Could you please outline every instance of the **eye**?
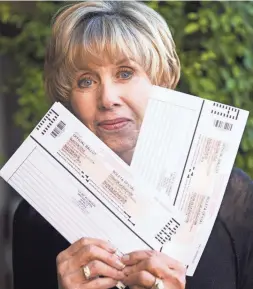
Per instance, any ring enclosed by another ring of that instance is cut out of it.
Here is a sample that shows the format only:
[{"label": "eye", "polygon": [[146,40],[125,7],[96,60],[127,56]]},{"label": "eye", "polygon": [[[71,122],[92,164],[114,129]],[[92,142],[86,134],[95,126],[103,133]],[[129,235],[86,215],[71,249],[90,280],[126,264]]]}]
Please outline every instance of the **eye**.
[{"label": "eye", "polygon": [[131,70],[125,69],[123,69],[118,72],[118,77],[122,79],[128,79],[132,77],[133,75],[133,71]]},{"label": "eye", "polygon": [[77,83],[79,88],[87,88],[91,87],[91,86],[93,83],[94,81],[90,78],[92,77],[83,77],[77,81],[79,82]]}]

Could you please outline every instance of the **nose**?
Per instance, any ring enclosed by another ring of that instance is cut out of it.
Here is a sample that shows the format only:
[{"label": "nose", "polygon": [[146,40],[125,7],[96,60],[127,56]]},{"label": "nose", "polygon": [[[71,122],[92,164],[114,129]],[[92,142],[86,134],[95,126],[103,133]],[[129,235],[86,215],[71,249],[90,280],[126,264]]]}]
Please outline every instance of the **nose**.
[{"label": "nose", "polygon": [[101,87],[98,98],[98,108],[101,110],[109,110],[114,108],[115,107],[120,106],[122,101],[121,102],[120,92],[116,84],[115,84],[108,82],[104,84]]}]

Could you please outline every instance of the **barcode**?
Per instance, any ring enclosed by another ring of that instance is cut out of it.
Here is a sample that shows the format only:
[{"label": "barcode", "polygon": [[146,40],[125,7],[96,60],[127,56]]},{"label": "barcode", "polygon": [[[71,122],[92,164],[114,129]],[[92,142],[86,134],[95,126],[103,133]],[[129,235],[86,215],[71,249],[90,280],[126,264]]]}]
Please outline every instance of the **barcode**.
[{"label": "barcode", "polygon": [[214,123],[215,127],[219,127],[218,128],[231,131],[233,126],[233,124],[219,120],[215,120]]},{"label": "barcode", "polygon": [[60,121],[51,133],[51,134],[54,138],[60,135],[64,129],[66,125],[63,121]]},{"label": "barcode", "polygon": [[178,229],[180,225],[174,218],[171,218],[169,222],[155,235],[155,239],[162,245],[164,245],[167,241],[171,241],[172,237],[176,234]]}]

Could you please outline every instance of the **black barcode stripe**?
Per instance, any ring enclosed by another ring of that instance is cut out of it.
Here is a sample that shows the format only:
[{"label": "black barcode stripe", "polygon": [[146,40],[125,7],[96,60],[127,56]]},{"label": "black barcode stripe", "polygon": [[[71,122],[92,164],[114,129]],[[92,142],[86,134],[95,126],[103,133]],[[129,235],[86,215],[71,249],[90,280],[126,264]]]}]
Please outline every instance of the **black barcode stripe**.
[{"label": "black barcode stripe", "polygon": [[60,121],[51,133],[51,134],[55,139],[55,137],[60,136],[58,135],[62,132],[66,125],[63,121]]},{"label": "black barcode stripe", "polygon": [[65,123],[61,121],[60,122],[57,126],[61,131],[65,126]]},{"label": "black barcode stripe", "polygon": [[215,120],[214,122],[214,126],[218,128],[231,131],[233,127],[233,124],[219,120]]},{"label": "black barcode stripe", "polygon": [[238,109],[236,117],[236,121],[238,118],[240,110]]}]

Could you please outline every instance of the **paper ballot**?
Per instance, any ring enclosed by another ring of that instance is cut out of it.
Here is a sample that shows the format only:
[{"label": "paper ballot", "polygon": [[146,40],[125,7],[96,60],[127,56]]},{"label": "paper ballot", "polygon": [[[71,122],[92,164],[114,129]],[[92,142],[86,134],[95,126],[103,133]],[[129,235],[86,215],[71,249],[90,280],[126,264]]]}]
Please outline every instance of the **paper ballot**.
[{"label": "paper ballot", "polygon": [[208,238],[218,211],[234,161],[247,118],[248,112],[210,101],[154,86],[152,95],[149,101],[132,163],[130,167],[65,108],[59,103],[54,104],[23,143],[0,171],[2,177],[71,243],[82,237],[91,237],[106,240],[113,244],[118,250],[119,255],[136,250],[150,249],[159,250],[180,261],[188,266],[187,274],[192,276]]},{"label": "paper ballot", "polygon": [[248,116],[247,111],[212,101],[159,87],[154,86],[148,105],[131,165],[132,169],[151,185],[155,186],[156,196],[160,203],[166,204],[169,208],[172,204],[184,217],[185,230],[184,235],[184,242],[188,243],[191,253],[187,274],[191,276],[194,272],[207,242],[220,207],[239,146]]},{"label": "paper ballot", "polygon": [[161,204],[154,199],[154,192],[151,187],[134,178],[130,167],[125,163],[108,147],[63,106],[59,103],[55,103],[7,163],[1,170],[1,176],[71,243],[82,237],[90,237],[103,239],[108,241],[118,248],[119,254],[127,253],[135,250],[152,249],[163,251],[164,244],[168,242],[172,245],[166,247],[166,252],[172,256],[177,249],[179,244],[176,240],[182,230],[180,224],[180,217],[174,212]]}]

